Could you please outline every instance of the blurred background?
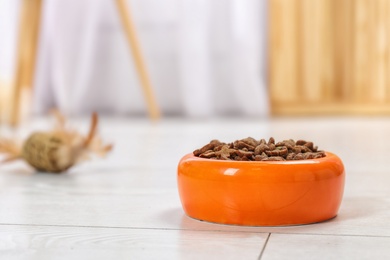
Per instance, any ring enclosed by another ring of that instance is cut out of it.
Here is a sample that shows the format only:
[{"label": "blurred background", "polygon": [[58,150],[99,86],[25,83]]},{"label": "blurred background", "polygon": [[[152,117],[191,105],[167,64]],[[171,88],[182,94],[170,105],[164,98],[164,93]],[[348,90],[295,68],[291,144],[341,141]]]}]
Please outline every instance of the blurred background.
[{"label": "blurred background", "polygon": [[0,121],[15,124],[27,116],[44,114],[52,108],[57,108],[67,115],[80,115],[96,111],[103,114],[137,116],[154,118],[171,116],[189,118],[292,116],[301,115],[390,115],[390,20],[390,0],[382,0],[166,0],[0,0]]}]

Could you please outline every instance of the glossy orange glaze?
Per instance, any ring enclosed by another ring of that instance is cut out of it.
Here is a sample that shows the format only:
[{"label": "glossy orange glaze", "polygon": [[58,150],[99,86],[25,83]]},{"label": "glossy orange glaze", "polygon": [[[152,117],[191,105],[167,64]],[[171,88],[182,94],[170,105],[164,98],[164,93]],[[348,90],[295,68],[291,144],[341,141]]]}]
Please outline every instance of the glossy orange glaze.
[{"label": "glossy orange glaze", "polygon": [[178,187],[183,209],[188,216],[197,219],[216,223],[255,226],[274,226],[315,223],[336,217],[342,199],[344,187],[345,175],[343,163],[338,156],[328,152],[324,158],[306,160],[277,162],[233,161],[214,160],[199,158],[189,154],[183,157],[178,166]]}]

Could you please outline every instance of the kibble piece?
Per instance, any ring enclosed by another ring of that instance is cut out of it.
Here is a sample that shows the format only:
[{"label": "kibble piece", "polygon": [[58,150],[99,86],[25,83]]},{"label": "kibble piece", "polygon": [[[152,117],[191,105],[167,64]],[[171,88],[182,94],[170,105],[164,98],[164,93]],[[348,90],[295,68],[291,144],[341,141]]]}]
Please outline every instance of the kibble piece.
[{"label": "kibble piece", "polygon": [[294,160],[300,160],[304,159],[304,157],[302,153],[299,153],[294,156]]},{"label": "kibble piece", "polygon": [[311,150],[312,152],[313,148],[313,142],[307,142],[303,145],[305,146]]},{"label": "kibble piece", "polygon": [[247,158],[252,156],[253,154],[253,152],[241,150],[237,150],[236,153],[239,155],[237,156],[243,157],[247,157]]},{"label": "kibble piece", "polygon": [[269,156],[279,156],[279,151],[277,150],[271,150],[264,152]]},{"label": "kibble piece", "polygon": [[266,155],[257,155],[254,157],[255,161],[262,161],[264,158],[268,158],[268,156]]},{"label": "kibble piece", "polygon": [[216,155],[216,153],[214,151],[210,150],[209,150],[205,152],[201,154],[200,153],[200,157],[204,158],[208,158],[215,157]]},{"label": "kibble piece", "polygon": [[286,156],[286,160],[294,160],[295,154],[294,153],[290,153]]},{"label": "kibble piece", "polygon": [[288,154],[288,150],[287,147],[283,146],[285,147],[279,147],[281,148],[277,150],[279,150],[279,154],[280,156],[284,156]]},{"label": "kibble piece", "polygon": [[254,152],[256,155],[259,154],[263,153],[265,151],[270,150],[269,146],[265,144],[261,143],[263,144],[258,145],[255,149]]},{"label": "kibble piece", "polygon": [[296,147],[292,147],[294,148],[292,149],[294,153],[298,154],[302,152],[301,146],[294,146]]},{"label": "kibble piece", "polygon": [[235,149],[239,149],[248,148],[246,149],[251,150],[253,151],[255,147],[244,142],[240,140],[236,141],[234,143],[234,147]]},{"label": "kibble piece", "polygon": [[[208,150],[212,150],[217,149],[218,151],[218,147],[222,146],[223,145],[225,144],[223,143],[218,140],[215,139],[213,140],[207,145],[203,148],[202,149]],[[207,149],[208,148],[210,149]]]},{"label": "kibble piece", "polygon": [[234,150],[229,149],[229,146],[227,145],[222,145],[220,150],[217,153],[216,151],[216,155],[219,155],[222,160],[229,160],[231,154]]},{"label": "kibble piece", "polygon": [[258,144],[258,142],[256,141],[257,140],[251,137],[246,137],[248,138],[242,139],[243,142],[248,144],[252,146],[252,147],[256,147]]},{"label": "kibble piece", "polygon": [[301,152],[303,153],[310,152],[312,151],[306,146],[304,145],[302,146],[298,146],[298,145],[295,147],[299,147]]},{"label": "kibble piece", "polygon": [[311,153],[307,152],[309,153],[304,153],[303,155],[304,159],[314,159],[315,155],[312,153]]},{"label": "kibble piece", "polygon": [[196,150],[193,152],[195,156],[201,155],[202,154],[206,152],[206,151],[213,150],[216,144],[212,141],[208,144],[207,144],[201,148]]}]

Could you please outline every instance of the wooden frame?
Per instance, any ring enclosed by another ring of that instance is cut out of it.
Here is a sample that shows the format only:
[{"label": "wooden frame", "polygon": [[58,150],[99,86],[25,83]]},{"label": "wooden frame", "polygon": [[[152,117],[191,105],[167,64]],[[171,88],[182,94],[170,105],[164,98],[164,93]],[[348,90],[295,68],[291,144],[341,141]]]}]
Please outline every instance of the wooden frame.
[{"label": "wooden frame", "polygon": [[128,43],[133,55],[135,66],[139,76],[141,86],[142,86],[145,97],[147,104],[150,118],[155,119],[159,119],[160,115],[159,109],[155,99],[152,86],[146,67],[142,54],[140,46],[136,32],[135,26],[132,19],[131,14],[125,0],[116,0],[116,3],[124,30],[127,38]]}]

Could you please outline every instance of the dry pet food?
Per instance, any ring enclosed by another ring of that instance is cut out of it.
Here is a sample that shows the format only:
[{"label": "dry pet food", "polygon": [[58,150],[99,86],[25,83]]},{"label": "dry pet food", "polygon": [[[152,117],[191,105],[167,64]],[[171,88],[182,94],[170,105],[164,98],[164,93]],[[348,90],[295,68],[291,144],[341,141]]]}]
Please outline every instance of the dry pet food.
[{"label": "dry pet food", "polygon": [[250,161],[278,161],[295,160],[314,159],[324,157],[326,156],[325,151],[319,150],[317,146],[314,146],[313,142],[302,140],[295,141],[291,139],[280,142],[275,142],[275,140],[272,136],[267,142],[265,139],[257,140],[249,136],[248,138],[237,140],[231,143],[224,143],[217,140],[213,140],[201,148],[194,151],[193,154],[198,157],[221,160]]}]

